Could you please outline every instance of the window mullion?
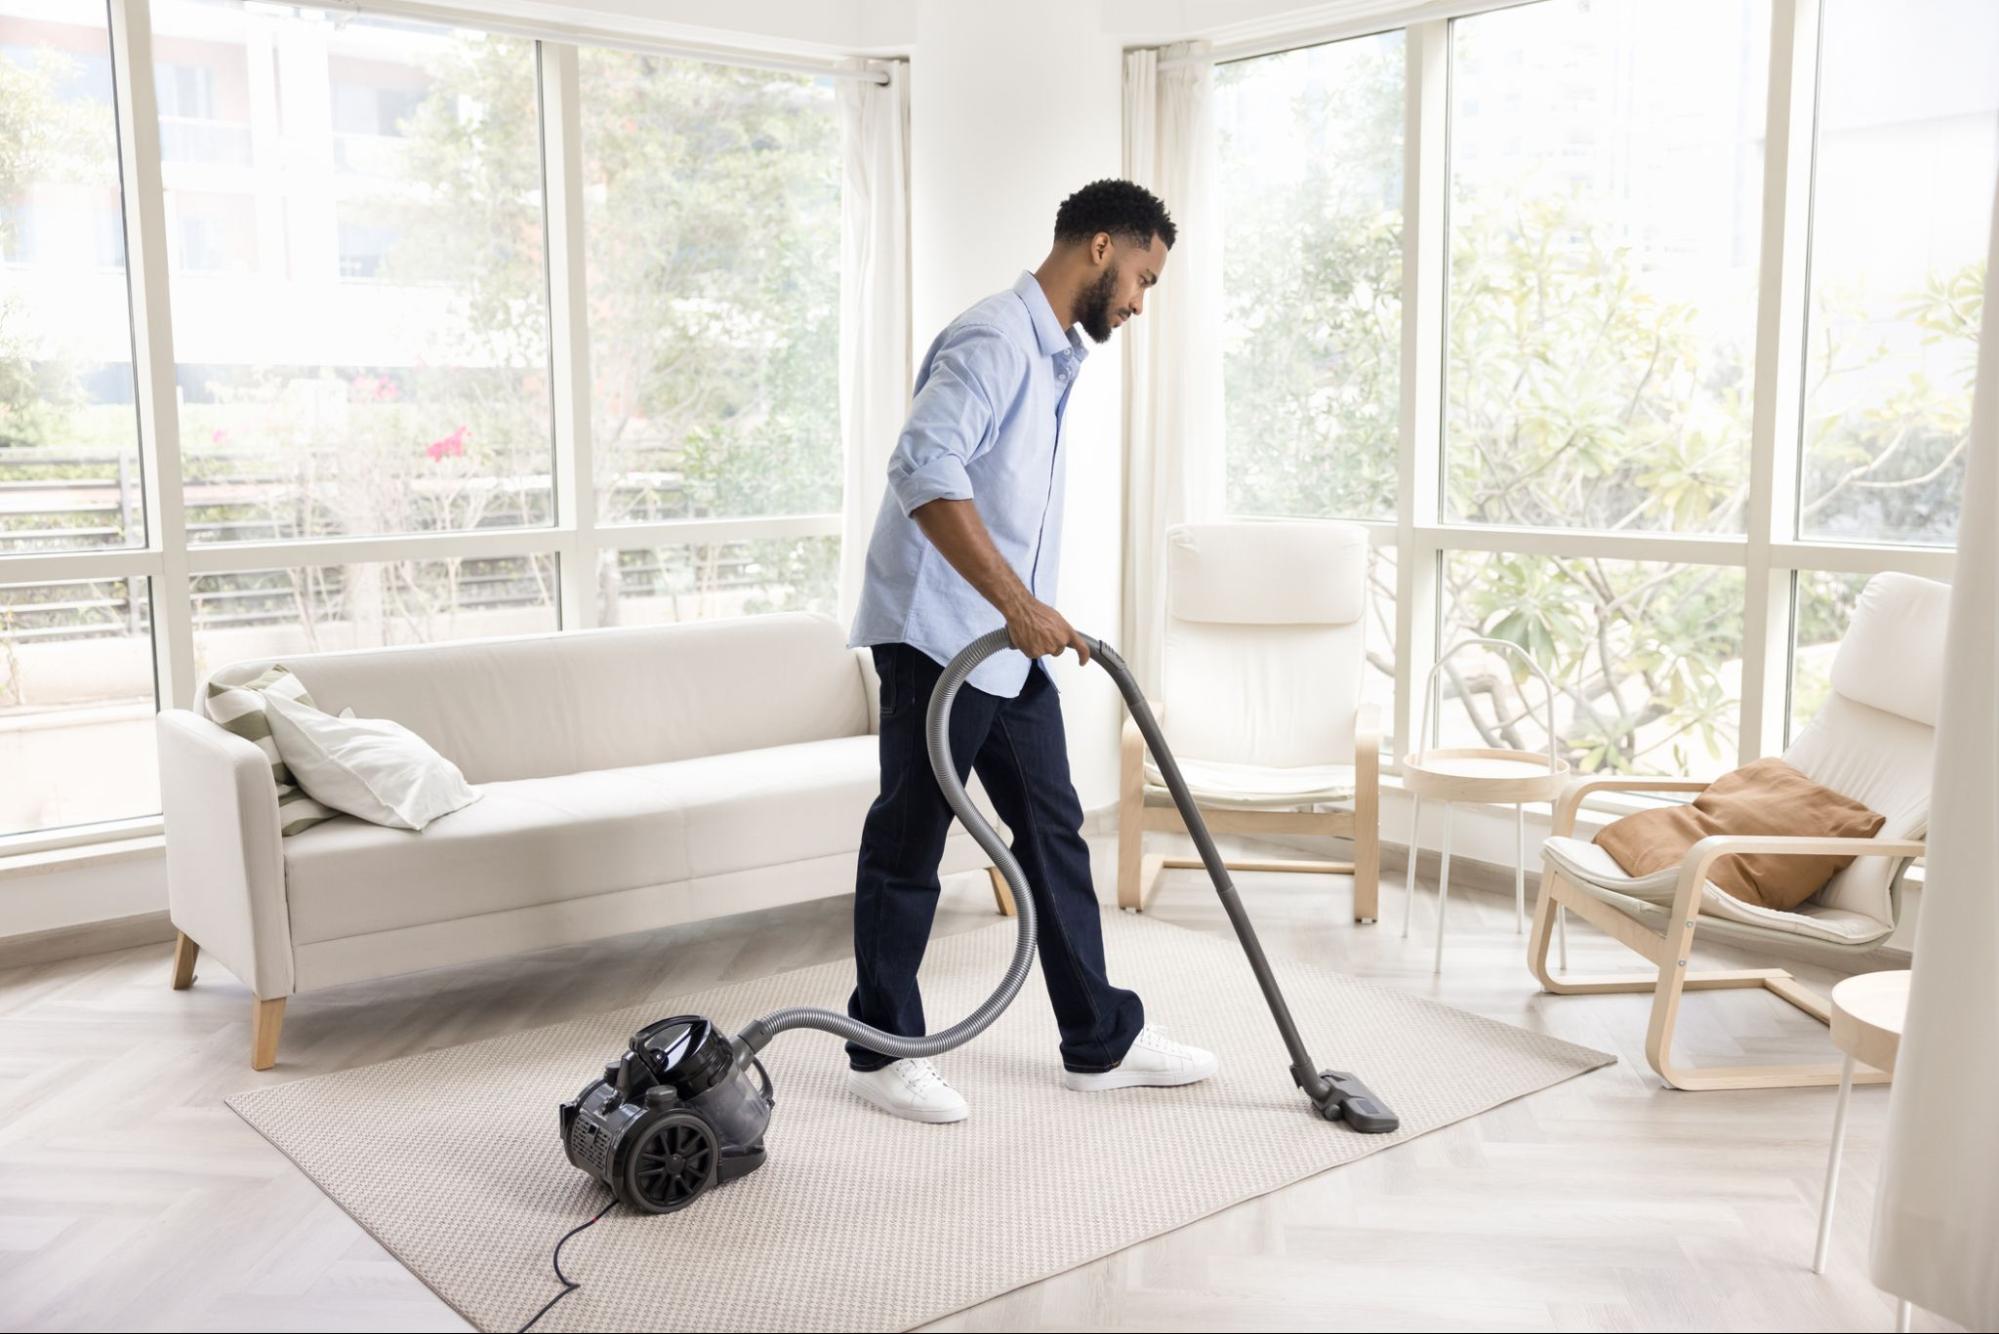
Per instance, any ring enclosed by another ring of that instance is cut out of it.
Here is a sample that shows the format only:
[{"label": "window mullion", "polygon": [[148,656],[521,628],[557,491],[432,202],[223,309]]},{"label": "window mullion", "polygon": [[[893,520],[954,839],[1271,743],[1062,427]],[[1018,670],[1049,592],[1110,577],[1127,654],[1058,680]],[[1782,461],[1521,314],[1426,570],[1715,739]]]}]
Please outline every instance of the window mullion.
[{"label": "window mullion", "polygon": [[1411,25],[1406,34],[1403,230],[1403,281],[1397,507],[1397,627],[1394,735],[1396,757],[1409,751],[1415,718],[1413,694],[1433,665],[1440,614],[1438,548],[1421,530],[1434,529],[1440,512],[1443,413],[1448,170],[1447,147],[1449,23],[1435,21]]},{"label": "window mullion", "polygon": [[131,323],[132,351],[148,548],[159,553],[159,566],[152,585],[153,639],[157,700],[163,708],[192,704],[195,671],[165,218],[150,11],[145,0],[110,0],[108,9]]},{"label": "window mullion", "polygon": [[539,48],[541,83],[540,110],[543,153],[555,462],[555,526],[562,535],[559,580],[559,624],[565,629],[590,628],[599,624],[598,587],[600,548],[592,457],[591,384],[577,47],[564,43],[540,42]]},{"label": "window mullion", "polygon": [[1795,539],[1807,283],[1808,243],[1819,20],[1819,0],[1773,0],[1752,431],[1739,757],[1743,764],[1783,749],[1791,669],[1794,574],[1779,546]]}]

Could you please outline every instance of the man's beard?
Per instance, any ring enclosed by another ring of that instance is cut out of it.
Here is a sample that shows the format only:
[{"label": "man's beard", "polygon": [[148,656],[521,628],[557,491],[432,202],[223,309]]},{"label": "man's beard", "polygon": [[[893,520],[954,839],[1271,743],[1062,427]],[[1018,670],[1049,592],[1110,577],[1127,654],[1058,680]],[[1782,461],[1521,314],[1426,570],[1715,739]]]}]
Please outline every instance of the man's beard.
[{"label": "man's beard", "polygon": [[1113,331],[1110,321],[1112,300],[1118,288],[1119,270],[1114,262],[1081,294],[1079,302],[1079,321],[1088,335],[1098,344],[1107,343]]}]

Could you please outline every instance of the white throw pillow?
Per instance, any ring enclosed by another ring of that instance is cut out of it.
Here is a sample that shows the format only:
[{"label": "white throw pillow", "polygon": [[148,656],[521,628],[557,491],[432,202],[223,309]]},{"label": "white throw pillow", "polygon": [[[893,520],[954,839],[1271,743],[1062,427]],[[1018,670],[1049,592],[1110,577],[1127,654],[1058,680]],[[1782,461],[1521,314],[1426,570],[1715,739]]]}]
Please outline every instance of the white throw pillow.
[{"label": "white throw pillow", "polygon": [[389,719],[356,719],[349,708],[339,717],[279,695],[268,695],[266,711],[278,750],[295,781],[317,802],[376,824],[419,831],[436,818],[471,804],[483,794],[466,783],[459,769],[409,729]]}]

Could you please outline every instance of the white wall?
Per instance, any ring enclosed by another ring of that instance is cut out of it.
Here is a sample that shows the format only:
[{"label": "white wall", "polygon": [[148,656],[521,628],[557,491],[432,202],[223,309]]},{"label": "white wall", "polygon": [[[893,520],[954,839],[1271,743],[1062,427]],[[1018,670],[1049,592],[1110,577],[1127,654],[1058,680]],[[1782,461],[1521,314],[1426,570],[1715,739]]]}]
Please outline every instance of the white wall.
[{"label": "white wall", "polygon": [[[1007,286],[1046,256],[1058,202],[1078,186],[1121,171],[1121,40],[1102,30],[1096,0],[1015,0],[1007,5],[966,4],[953,0],[914,0],[911,71],[911,186],[913,342],[919,353],[945,324],[973,302]],[[1121,433],[1121,350],[1116,336],[1093,349],[1068,405],[1066,521],[1057,608],[1084,634],[1115,637],[1120,613]],[[1115,803],[1118,696],[1107,675],[1066,655],[1058,668],[1076,788],[1085,810]]]}]

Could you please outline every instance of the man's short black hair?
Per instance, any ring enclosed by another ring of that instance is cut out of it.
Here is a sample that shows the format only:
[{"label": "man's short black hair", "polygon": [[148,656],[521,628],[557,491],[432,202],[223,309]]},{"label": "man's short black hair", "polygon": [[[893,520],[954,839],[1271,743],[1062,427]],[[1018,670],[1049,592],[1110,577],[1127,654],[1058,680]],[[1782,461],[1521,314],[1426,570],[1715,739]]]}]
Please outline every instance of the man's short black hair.
[{"label": "man's short black hair", "polygon": [[1170,251],[1176,239],[1176,228],[1162,201],[1141,186],[1125,179],[1105,178],[1090,183],[1066,198],[1058,208],[1054,229],[1056,242],[1084,242],[1099,232],[1108,233],[1114,238],[1148,246],[1153,236],[1158,236]]}]

